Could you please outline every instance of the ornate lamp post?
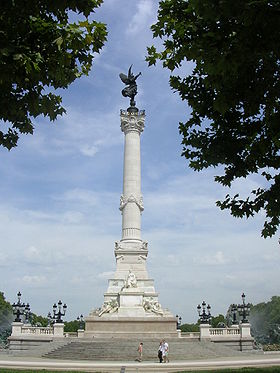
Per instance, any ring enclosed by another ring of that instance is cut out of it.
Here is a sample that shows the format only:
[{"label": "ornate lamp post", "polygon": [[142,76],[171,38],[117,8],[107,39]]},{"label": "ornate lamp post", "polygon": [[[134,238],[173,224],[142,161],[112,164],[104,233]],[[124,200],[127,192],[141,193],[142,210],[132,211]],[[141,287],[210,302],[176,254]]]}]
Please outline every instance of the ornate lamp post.
[{"label": "ornate lamp post", "polygon": [[[62,302],[63,301],[59,300],[57,306],[55,303],[53,306],[53,315],[52,319],[57,323],[63,323],[62,316],[65,316],[66,311],[67,307],[67,306],[65,303],[62,308]],[[63,311],[62,313],[62,309],[63,307]],[[58,308],[58,312],[57,310]]]},{"label": "ornate lamp post", "polygon": [[[197,307],[198,314],[200,319],[200,323],[203,324],[209,324],[210,321],[212,316],[211,317],[210,309],[211,311],[211,306],[208,304],[206,308],[206,303],[207,302],[203,301],[201,306],[200,303]],[[207,312],[206,310],[207,308]],[[202,309],[202,313],[201,311]]]},{"label": "ornate lamp post", "polygon": [[28,302],[25,306],[24,313],[25,319],[25,323],[31,323],[31,317],[32,315],[29,303]]},{"label": "ornate lamp post", "polygon": [[181,316],[177,315],[176,314],[177,325],[177,329],[181,329],[180,328],[182,320]]},{"label": "ornate lamp post", "polygon": [[84,323],[83,316],[81,313],[81,315],[77,317],[77,321],[79,322],[79,329],[83,329],[84,327]]},{"label": "ornate lamp post", "polygon": [[48,325],[46,326],[50,327],[52,325],[53,321],[54,321],[52,316],[51,313],[52,312],[48,312],[47,317],[48,321]]},{"label": "ornate lamp post", "polygon": [[21,317],[22,316],[25,314],[25,309],[26,305],[23,303],[21,303],[21,295],[20,290],[17,294],[18,299],[17,303],[13,303],[12,305],[13,309],[13,314],[16,316],[14,321],[17,322],[22,322]]},{"label": "ornate lamp post", "polygon": [[232,304],[231,307],[231,311],[232,325],[234,325],[238,324],[237,317],[237,312],[238,308],[236,304]]},{"label": "ornate lamp post", "polygon": [[248,315],[249,317],[250,311],[250,305],[248,302],[246,305],[245,300],[245,295],[243,292],[241,296],[242,298],[242,304],[238,304],[237,309],[239,314],[241,318],[242,316],[241,323],[247,323],[249,322],[247,318]]}]

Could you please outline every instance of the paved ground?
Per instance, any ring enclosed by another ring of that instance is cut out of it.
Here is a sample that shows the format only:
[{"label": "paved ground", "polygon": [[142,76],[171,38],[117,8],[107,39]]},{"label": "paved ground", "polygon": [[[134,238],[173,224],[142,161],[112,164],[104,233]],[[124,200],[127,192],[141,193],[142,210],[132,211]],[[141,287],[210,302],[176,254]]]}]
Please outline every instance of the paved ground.
[{"label": "paved ground", "polygon": [[0,354],[0,368],[20,368],[33,369],[38,372],[41,369],[47,369],[88,372],[127,373],[135,372],[139,373],[158,372],[180,372],[190,370],[215,370],[223,368],[249,367],[280,366],[280,353],[275,354],[266,354],[253,356],[245,355],[241,357],[221,358],[198,360],[178,361],[165,364],[160,364],[157,362],[147,362],[143,361],[142,363],[132,362],[110,362],[94,361],[96,362],[83,361],[55,360],[39,358],[17,357],[13,356],[10,354]]}]

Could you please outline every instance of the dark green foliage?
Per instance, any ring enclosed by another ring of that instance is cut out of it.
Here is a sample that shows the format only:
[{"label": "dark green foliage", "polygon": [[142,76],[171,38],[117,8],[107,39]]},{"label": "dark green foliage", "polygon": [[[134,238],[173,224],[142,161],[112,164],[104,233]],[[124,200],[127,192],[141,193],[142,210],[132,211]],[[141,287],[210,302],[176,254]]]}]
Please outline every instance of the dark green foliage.
[{"label": "dark green foliage", "polygon": [[6,344],[7,338],[11,333],[11,324],[13,320],[13,312],[11,304],[5,300],[4,293],[0,291],[0,346],[2,343]]},{"label": "dark green foliage", "polygon": [[33,321],[31,322],[32,326],[38,326],[47,327],[48,325],[48,318],[32,313],[31,320]]},{"label": "dark green foliage", "polygon": [[182,324],[180,327],[181,332],[199,332],[199,324]]},{"label": "dark green foliage", "polygon": [[260,343],[265,344],[269,344],[280,343],[280,296],[273,296],[269,302],[265,303],[266,302],[260,303],[252,307],[251,310],[250,320],[252,327],[252,333],[256,340]]},{"label": "dark green foliage", "polygon": [[[82,75],[87,75],[93,63],[94,53],[99,53],[106,39],[107,32],[104,24],[93,20],[89,20],[88,16],[103,3],[103,0],[85,0],[81,1],[73,0],[57,0],[53,1],[45,0],[0,0],[0,120],[2,120],[0,134],[0,144],[8,149],[16,146],[20,134],[32,134],[34,127],[31,119],[41,114],[53,121],[66,110],[61,106],[61,97],[53,92],[59,88],[67,88],[74,80]],[[71,22],[74,13],[79,14],[79,20]]]},{"label": "dark green foliage", "polygon": [[64,332],[77,332],[80,327],[80,322],[77,320],[73,320],[75,321],[65,322],[64,325]]},{"label": "dark green foliage", "polygon": [[[224,201],[218,201],[217,205],[222,209],[229,209],[234,217],[250,217],[261,211],[265,212],[266,218],[262,232],[263,238],[274,235],[280,223],[280,110],[280,50],[279,46],[280,32],[280,2],[275,0],[270,1],[262,0],[255,1],[247,0],[164,0],[160,2],[157,23],[152,26],[153,36],[163,38],[163,51],[158,52],[154,46],[148,48],[147,60],[151,66],[158,60],[162,61],[164,67],[172,71],[177,68],[178,76],[170,76],[170,84],[173,90],[178,92],[182,100],[186,100],[191,108],[191,114],[186,123],[180,123],[179,128],[183,138],[183,154],[189,161],[190,167],[198,171],[211,166],[224,166],[223,176],[216,176],[215,180],[225,186],[231,187],[233,181],[239,178],[245,178],[253,174],[258,174],[264,178],[259,187],[252,191],[248,197],[243,198],[238,195],[232,197],[227,195]],[[194,62],[194,69],[185,77],[186,61]]]},{"label": "dark green foliage", "polygon": [[226,324],[227,322],[225,318],[222,314],[217,315],[219,316],[213,317],[211,319],[211,326],[214,328],[220,327],[223,324],[227,325]]}]

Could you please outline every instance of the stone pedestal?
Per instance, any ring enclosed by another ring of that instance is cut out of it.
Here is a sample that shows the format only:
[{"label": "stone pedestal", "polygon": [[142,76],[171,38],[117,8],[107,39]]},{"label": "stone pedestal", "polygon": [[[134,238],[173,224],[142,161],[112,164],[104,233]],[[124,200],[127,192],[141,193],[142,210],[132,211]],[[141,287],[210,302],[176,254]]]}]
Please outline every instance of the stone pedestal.
[{"label": "stone pedestal", "polygon": [[200,324],[200,340],[210,340],[210,329],[209,331],[210,325],[208,324]]},{"label": "stone pedestal", "polygon": [[13,322],[12,325],[12,333],[11,335],[12,337],[21,335],[22,333],[22,329],[23,323],[21,322]]},{"label": "stone pedestal", "polygon": [[247,338],[251,338],[251,334],[250,329],[251,325],[248,323],[240,323],[240,333],[241,339]]},{"label": "stone pedestal", "polygon": [[141,167],[140,144],[140,134],[144,131],[145,112],[136,110],[132,111],[121,110],[121,129],[125,136],[123,182],[123,192],[120,199],[120,209],[122,216],[122,239],[115,243],[116,270],[113,278],[109,280],[108,288],[104,295],[104,302],[102,306],[93,310],[85,320],[85,337],[109,337],[142,336],[160,338],[170,336],[174,337],[178,336],[176,319],[167,309],[163,309],[158,300],[158,295],[155,289],[153,280],[149,277],[146,267],[146,262],[148,254],[148,244],[141,239],[141,216],[144,209],[141,191]]},{"label": "stone pedestal", "polygon": [[64,323],[55,323],[53,326],[53,334],[54,338],[63,338],[64,336]]}]

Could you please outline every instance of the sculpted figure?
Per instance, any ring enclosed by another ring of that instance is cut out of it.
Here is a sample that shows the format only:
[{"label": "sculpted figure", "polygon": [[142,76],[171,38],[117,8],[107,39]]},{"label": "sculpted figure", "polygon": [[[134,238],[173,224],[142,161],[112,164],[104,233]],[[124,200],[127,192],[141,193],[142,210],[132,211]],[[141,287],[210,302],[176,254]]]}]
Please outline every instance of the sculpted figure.
[{"label": "sculpted figure", "polygon": [[130,288],[134,287],[133,288],[137,287],[137,280],[135,275],[130,269],[129,272],[125,282],[125,288]]},{"label": "sculpted figure", "polygon": [[120,78],[122,81],[126,86],[122,91],[122,95],[125,97],[129,97],[130,99],[130,106],[134,108],[136,103],[135,103],[134,99],[137,93],[137,87],[136,80],[141,74],[141,72],[135,76],[134,75],[131,71],[132,65],[131,65],[128,71],[128,75],[126,75],[122,73],[119,74]]},{"label": "sculpted figure", "polygon": [[146,298],[143,303],[143,307],[146,312],[151,312],[159,315],[163,315],[163,312],[161,306],[157,301],[152,298]]},{"label": "sculpted figure", "polygon": [[119,307],[118,301],[117,300],[112,298],[108,301],[105,301],[101,308],[99,314],[98,312],[98,316],[100,316],[105,313],[113,313],[117,311]]}]

